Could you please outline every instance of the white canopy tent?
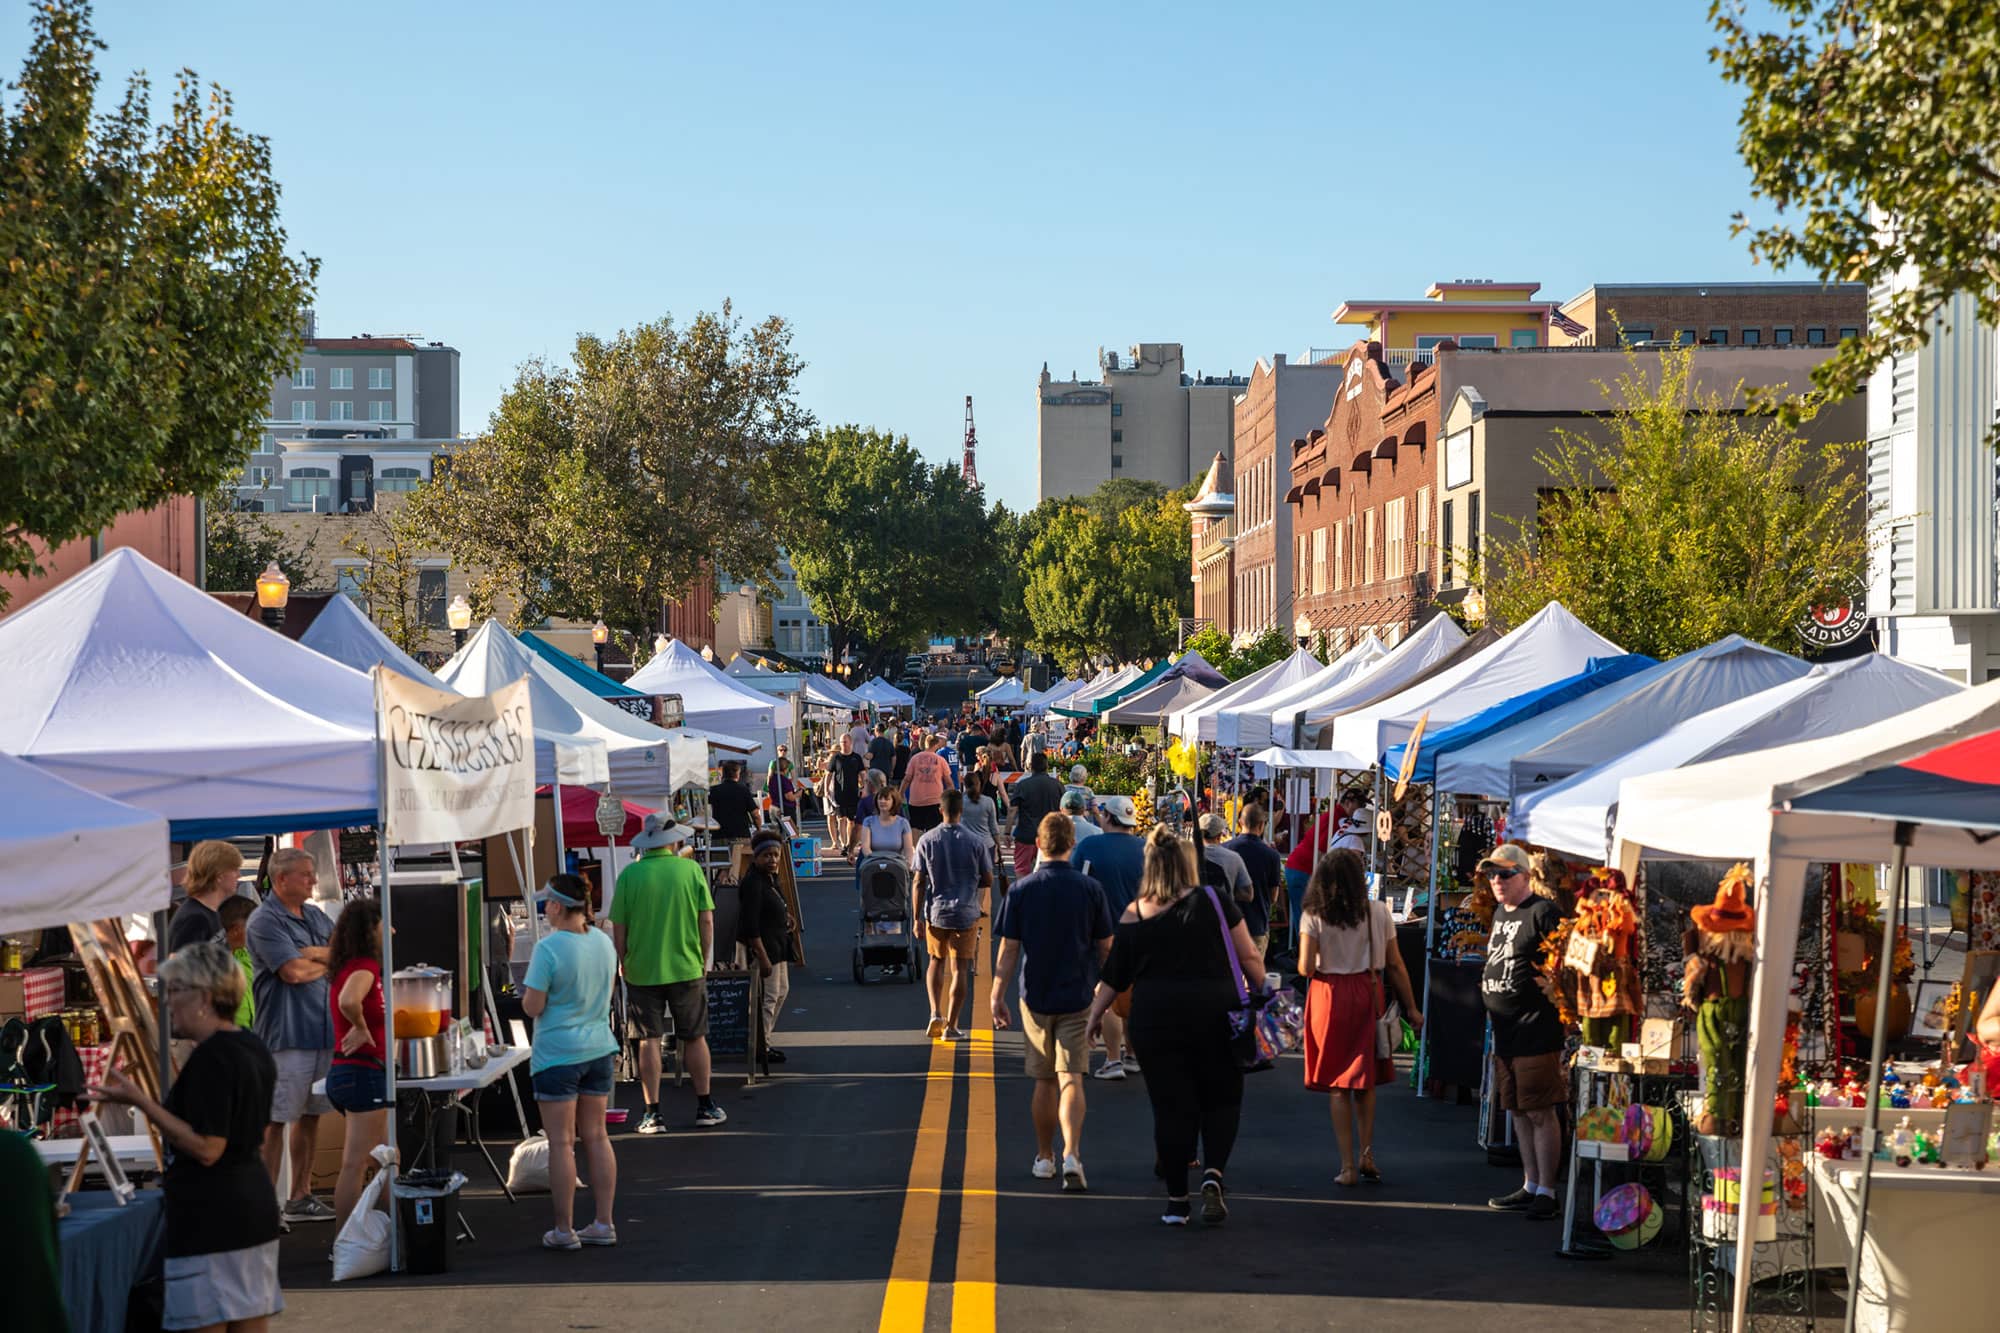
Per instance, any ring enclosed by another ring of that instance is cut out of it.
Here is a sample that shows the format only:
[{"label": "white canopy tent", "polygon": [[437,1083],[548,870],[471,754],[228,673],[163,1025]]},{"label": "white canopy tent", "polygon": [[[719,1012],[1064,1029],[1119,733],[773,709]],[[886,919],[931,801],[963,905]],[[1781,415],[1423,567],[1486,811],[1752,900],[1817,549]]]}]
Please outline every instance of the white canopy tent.
[{"label": "white canopy tent", "polygon": [[[1790,811],[1789,802],[1859,775],[2000,728],[2000,681],[1948,694],[1930,703],[1857,729],[1626,780],[1619,786],[1614,862],[1632,875],[1644,857],[1753,862],[1760,887],[1744,1106],[1769,1106],[1775,1097],[1808,864],[1812,862],[1882,862],[1895,860],[1895,826],[1878,820]],[[1920,825],[1909,831],[1908,863],[1959,869],[2000,869],[2000,840],[1972,837],[1961,829]],[[1734,1326],[1743,1326],[1755,1244],[1753,1191],[1745,1191],[1739,1224]],[[1743,1162],[1765,1161],[1771,1131],[1768,1117],[1750,1114],[1744,1118]]]},{"label": "white canopy tent", "polygon": [[649,694],[678,695],[688,728],[741,739],[757,747],[749,752],[752,762],[767,762],[774,757],[779,728],[777,706],[773,698],[731,678],[682,641],[670,640],[665,648],[625,682],[630,688]]},{"label": "white canopy tent", "polygon": [[159,815],[113,801],[59,779],[22,760],[0,754],[0,935],[164,910],[171,898],[167,821]]},{"label": "white canopy tent", "polygon": [[1009,676],[1000,679],[978,692],[975,697],[981,707],[1020,707],[1028,704],[1030,692],[1018,676]]},{"label": "white canopy tent", "polygon": [[[1539,728],[1539,736],[1499,760],[1501,782],[1481,789],[1496,797],[1517,798],[1628,753],[1695,716],[1808,674],[1812,664],[1735,635],[1675,658],[1575,702],[1582,703],[1613,691],[1626,691],[1560,729]],[[1568,716],[1566,709],[1557,709],[1546,717]]]},{"label": "white canopy tent", "polygon": [[877,707],[902,708],[914,708],[916,701],[915,696],[897,688],[878,675],[856,688],[855,693],[864,701]]},{"label": "white canopy tent", "polygon": [[1692,717],[1629,752],[1517,799],[1510,810],[1510,833],[1522,840],[1608,864],[1621,782],[1632,777],[1753,752],[1786,742],[1847,732],[1961,691],[1962,687],[1940,675],[1877,653],[1811,669],[1804,675]]},{"label": "white canopy tent", "polygon": [[1106,724],[1122,726],[1160,726],[1175,709],[1186,707],[1213,693],[1213,688],[1189,676],[1162,679],[1121,701],[1101,715]]},{"label": "white canopy tent", "polygon": [[[1428,726],[1434,729],[1451,725],[1480,711],[1584,671],[1592,658],[1619,656],[1623,650],[1580,622],[1559,603],[1552,602],[1516,629],[1477,653],[1369,707],[1344,713],[1333,721],[1329,748],[1348,759],[1348,768],[1372,768],[1387,749],[1408,740],[1420,719],[1428,714]],[[1315,716],[1307,715],[1307,727],[1315,726]]]},{"label": "white canopy tent", "polygon": [[1260,699],[1271,696],[1320,674],[1324,669],[1323,664],[1306,649],[1300,648],[1286,658],[1270,664],[1219,689],[1205,698],[1172,714],[1167,723],[1168,732],[1188,740],[1215,742],[1218,738],[1218,714],[1226,708],[1250,706]]},{"label": "white canopy tent", "polygon": [[1144,674],[1144,667],[1133,663],[1112,672],[1059,700],[1052,701],[1054,707],[1087,715],[1091,713],[1091,706],[1097,699],[1111,695],[1131,684]]},{"label": "white canopy tent", "polygon": [[1475,652],[1498,637],[1493,630],[1469,636],[1449,617],[1439,614],[1390,650],[1375,643],[1376,659],[1344,680],[1273,709],[1269,718],[1275,741],[1301,748],[1313,743],[1329,721],[1351,710],[1368,707],[1425,680]]},{"label": "white canopy tent", "polygon": [[377,790],[373,687],[368,677],[277,634],[131,551],[123,547],[0,622],[0,680],[6,684],[7,706],[0,710],[0,749],[84,789],[167,817],[175,839],[371,824],[376,820]]},{"label": "white canopy tent", "polygon": [[[1298,681],[1243,703],[1225,705],[1213,713],[1215,742],[1219,745],[1249,748],[1293,741],[1297,711],[1308,702],[1333,695],[1371,673],[1392,654],[1372,633],[1332,662]],[[1415,635],[1405,644],[1417,642]]]},{"label": "white canopy tent", "polygon": [[1060,704],[1070,697],[1096,684],[1106,677],[1107,673],[1102,672],[1088,680],[1080,678],[1060,681],[1032,697],[1025,709],[1030,713],[1046,713],[1052,706]]},{"label": "white canopy tent", "polygon": [[529,679],[531,707],[538,735],[571,736],[603,745],[610,789],[624,796],[664,796],[687,784],[707,784],[706,740],[685,732],[662,730],[589,693],[516,639],[496,620],[487,620],[438,674],[449,688],[468,695],[485,695],[526,675]]}]

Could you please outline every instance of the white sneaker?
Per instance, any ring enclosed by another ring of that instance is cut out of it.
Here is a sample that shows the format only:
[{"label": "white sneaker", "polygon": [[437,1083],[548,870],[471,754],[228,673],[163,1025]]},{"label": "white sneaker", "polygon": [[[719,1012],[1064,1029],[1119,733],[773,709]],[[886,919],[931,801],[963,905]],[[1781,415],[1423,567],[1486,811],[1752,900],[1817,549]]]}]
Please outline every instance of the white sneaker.
[{"label": "white sneaker", "polygon": [[1054,1178],[1056,1174],[1056,1163],[1052,1158],[1037,1157],[1031,1169],[1031,1173],[1034,1178],[1045,1180]]},{"label": "white sneaker", "polygon": [[1117,1060],[1108,1060],[1093,1073],[1093,1077],[1100,1080],[1115,1081],[1123,1080],[1126,1076],[1126,1069],[1123,1063]]},{"label": "white sneaker", "polygon": [[1128,1049],[1120,1062],[1125,1072],[1131,1074],[1142,1073],[1141,1066],[1135,1054]]},{"label": "white sneaker", "polygon": [[1088,1188],[1080,1158],[1073,1154],[1065,1156],[1062,1163],[1063,1187],[1064,1192],[1085,1192]]}]

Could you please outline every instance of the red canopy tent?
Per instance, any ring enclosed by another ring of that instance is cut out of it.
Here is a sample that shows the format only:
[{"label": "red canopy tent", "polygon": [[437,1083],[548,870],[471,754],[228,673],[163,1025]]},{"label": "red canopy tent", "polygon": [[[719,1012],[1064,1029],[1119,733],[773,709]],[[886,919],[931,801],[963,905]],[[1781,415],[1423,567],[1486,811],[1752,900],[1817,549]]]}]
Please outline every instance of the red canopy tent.
[{"label": "red canopy tent", "polygon": [[[564,786],[562,792],[563,845],[570,849],[607,847],[607,840],[599,831],[595,816],[601,794],[586,787]],[[619,844],[626,845],[641,829],[645,816],[652,812],[644,807],[625,800],[625,825],[616,837]],[[538,789],[537,796],[547,796],[551,788],[544,786]]]}]

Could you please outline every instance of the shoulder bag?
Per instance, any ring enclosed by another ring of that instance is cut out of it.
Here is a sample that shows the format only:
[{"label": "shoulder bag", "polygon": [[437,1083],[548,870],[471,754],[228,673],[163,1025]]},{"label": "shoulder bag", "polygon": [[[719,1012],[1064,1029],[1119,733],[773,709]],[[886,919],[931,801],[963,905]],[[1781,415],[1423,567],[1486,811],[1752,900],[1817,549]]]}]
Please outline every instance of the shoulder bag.
[{"label": "shoulder bag", "polygon": [[1242,1072],[1258,1072],[1273,1067],[1277,1052],[1268,1048],[1259,1023],[1260,1014],[1269,996],[1251,996],[1241,969],[1225,914],[1214,888],[1205,884],[1201,887],[1207,895],[1216,914],[1224,951],[1234,980],[1237,1003],[1227,1011],[1232,1052]]},{"label": "shoulder bag", "polygon": [[[1387,998],[1385,977],[1386,949],[1393,944],[1392,940],[1383,942],[1377,949],[1371,973],[1377,992],[1378,1015],[1375,1025],[1376,1054],[1379,1061],[1392,1058],[1401,1043],[1403,1021],[1399,1002]],[[1382,914],[1375,909],[1382,904],[1372,901],[1368,904],[1371,947],[1376,945],[1378,923]]]}]

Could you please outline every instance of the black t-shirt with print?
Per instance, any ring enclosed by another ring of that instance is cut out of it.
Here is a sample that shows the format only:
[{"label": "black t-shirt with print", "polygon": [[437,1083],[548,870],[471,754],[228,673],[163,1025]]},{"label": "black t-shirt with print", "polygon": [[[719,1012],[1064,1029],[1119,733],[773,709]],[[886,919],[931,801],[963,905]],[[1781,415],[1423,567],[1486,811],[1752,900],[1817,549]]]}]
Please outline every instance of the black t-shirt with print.
[{"label": "black t-shirt with print", "polygon": [[1492,1020],[1496,1053],[1504,1057],[1528,1056],[1561,1051],[1565,1035],[1555,1006],[1537,984],[1542,943],[1559,925],[1561,913],[1554,902],[1535,896],[1516,908],[1498,907],[1495,911],[1481,983],[1482,999]]}]

